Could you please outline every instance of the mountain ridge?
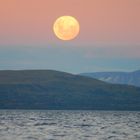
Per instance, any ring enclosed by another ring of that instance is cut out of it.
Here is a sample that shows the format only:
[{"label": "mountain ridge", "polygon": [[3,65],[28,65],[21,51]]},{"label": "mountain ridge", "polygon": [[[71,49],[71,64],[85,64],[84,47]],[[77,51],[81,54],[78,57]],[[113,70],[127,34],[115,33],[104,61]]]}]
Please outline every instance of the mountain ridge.
[{"label": "mountain ridge", "polygon": [[122,85],[118,84],[114,85],[115,84],[109,84],[96,79],[90,78],[83,76],[71,74],[63,72],[56,71],[50,70],[23,70],[21,71],[0,71],[0,109],[63,109],[71,109],[78,110],[76,109],[89,110],[140,110],[140,88],[132,86]]},{"label": "mountain ridge", "polygon": [[122,84],[131,85],[135,86],[140,87],[140,70],[136,70],[138,71],[128,72],[96,72],[84,73],[78,74],[82,76],[86,76],[92,78],[93,78],[106,82],[114,84]]}]

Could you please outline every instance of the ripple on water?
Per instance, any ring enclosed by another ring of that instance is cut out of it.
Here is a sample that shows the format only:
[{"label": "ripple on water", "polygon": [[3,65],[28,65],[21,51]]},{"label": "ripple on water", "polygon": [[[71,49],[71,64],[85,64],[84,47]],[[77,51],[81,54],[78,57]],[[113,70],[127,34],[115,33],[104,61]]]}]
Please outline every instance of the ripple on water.
[{"label": "ripple on water", "polygon": [[126,112],[92,111],[19,111],[13,110],[15,111],[5,110],[0,111],[0,140],[140,140],[140,112]]}]

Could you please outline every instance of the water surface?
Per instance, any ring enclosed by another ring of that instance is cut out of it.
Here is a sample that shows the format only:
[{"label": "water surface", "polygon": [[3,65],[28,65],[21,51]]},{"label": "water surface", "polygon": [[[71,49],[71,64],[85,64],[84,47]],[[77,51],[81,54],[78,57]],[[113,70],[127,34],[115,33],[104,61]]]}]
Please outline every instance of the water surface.
[{"label": "water surface", "polygon": [[140,112],[123,112],[103,111],[42,111],[36,111],[32,110],[28,111],[12,110],[0,110],[0,140],[140,140]]}]

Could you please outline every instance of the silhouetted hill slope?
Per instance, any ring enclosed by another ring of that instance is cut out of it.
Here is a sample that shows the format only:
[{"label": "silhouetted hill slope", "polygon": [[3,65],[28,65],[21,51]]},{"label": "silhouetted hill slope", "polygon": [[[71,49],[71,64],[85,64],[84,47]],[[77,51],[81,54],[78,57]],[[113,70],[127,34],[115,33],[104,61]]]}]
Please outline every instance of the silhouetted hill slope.
[{"label": "silhouetted hill slope", "polygon": [[109,83],[122,84],[132,85],[140,87],[140,70],[132,72],[97,72],[89,73],[85,73],[79,74],[83,76],[87,76],[89,77],[98,79]]},{"label": "silhouetted hill slope", "polygon": [[94,79],[82,76],[74,75],[68,73],[49,70],[25,70],[21,71],[0,71],[0,108],[3,109],[94,109],[99,110],[97,109],[108,110],[140,110],[140,89],[133,86],[117,85],[110,84]]}]

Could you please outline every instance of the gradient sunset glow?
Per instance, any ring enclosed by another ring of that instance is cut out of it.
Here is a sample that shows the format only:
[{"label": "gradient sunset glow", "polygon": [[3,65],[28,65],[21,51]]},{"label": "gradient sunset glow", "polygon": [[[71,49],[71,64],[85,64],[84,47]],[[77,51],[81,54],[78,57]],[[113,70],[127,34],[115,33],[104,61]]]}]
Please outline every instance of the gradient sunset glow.
[{"label": "gradient sunset glow", "polygon": [[[140,63],[140,15],[139,17],[140,9],[140,0],[75,0],[69,0],[71,1],[61,0],[58,1],[54,0],[1,0],[0,3],[0,61],[1,69],[43,68],[48,69],[46,68],[62,70],[72,72],[79,72],[97,70],[111,70],[115,69],[122,70],[130,70],[139,69]],[[53,32],[53,24],[55,20],[59,17],[64,15],[70,15],[76,17],[80,24],[80,34],[75,39],[68,43],[65,43],[60,40],[56,38]],[[72,63],[73,56],[76,59],[77,63]],[[63,46],[68,46],[64,50]],[[56,58],[58,62],[55,63]],[[80,66],[75,66],[78,64]],[[104,62],[101,61],[104,59]],[[116,66],[113,64],[116,63]],[[46,52],[44,55],[44,51]],[[24,55],[22,54],[24,51]]]}]

